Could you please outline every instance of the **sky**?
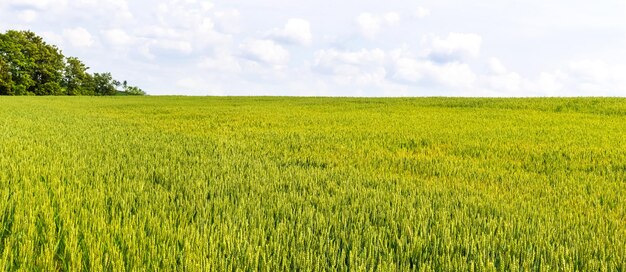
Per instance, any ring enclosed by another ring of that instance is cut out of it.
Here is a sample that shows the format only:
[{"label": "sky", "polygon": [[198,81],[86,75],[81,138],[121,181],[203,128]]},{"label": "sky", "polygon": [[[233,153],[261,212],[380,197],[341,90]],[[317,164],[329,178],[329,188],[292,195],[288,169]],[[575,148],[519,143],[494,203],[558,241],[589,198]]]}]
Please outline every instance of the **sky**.
[{"label": "sky", "polygon": [[540,96],[626,96],[626,0],[484,0],[480,1],[414,0],[375,1],[371,0],[314,1],[260,0],[256,1],[228,0],[215,1],[185,0],[0,0],[0,30],[31,30],[61,49],[65,55],[78,57],[89,66],[91,72],[111,72],[116,79],[125,80],[152,95],[269,95],[302,96],[473,96],[519,97]]}]

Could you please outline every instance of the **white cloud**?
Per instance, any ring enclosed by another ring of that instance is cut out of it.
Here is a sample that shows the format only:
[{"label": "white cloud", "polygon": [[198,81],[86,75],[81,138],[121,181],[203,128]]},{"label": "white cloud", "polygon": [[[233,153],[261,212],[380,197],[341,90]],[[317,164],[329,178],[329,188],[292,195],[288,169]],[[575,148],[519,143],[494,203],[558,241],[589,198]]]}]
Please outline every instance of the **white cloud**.
[{"label": "white cloud", "polygon": [[536,78],[525,78],[515,72],[508,71],[500,61],[496,59],[490,59],[489,63],[491,74],[481,76],[480,88],[488,91],[488,95],[493,96],[515,96],[519,97],[530,96],[622,96],[626,95],[626,80],[623,76],[626,72],[626,66],[621,65],[610,65],[603,61],[599,60],[584,60],[572,61],[567,65],[551,72],[539,72]]},{"label": "white cloud", "polygon": [[148,43],[143,43],[137,47],[137,52],[138,50],[139,55],[148,60],[155,60],[156,58],[156,57],[151,51],[150,44]]},{"label": "white cloud", "polygon": [[419,83],[427,85],[438,85],[467,90],[472,88],[477,78],[476,74],[472,70],[467,64],[455,62],[439,64],[428,60],[419,60],[408,58],[400,58],[395,60],[395,73],[393,76],[395,79],[407,82]]},{"label": "white cloud", "polygon": [[[141,54],[150,59],[154,59],[160,55],[168,57],[180,57],[180,55],[188,55],[192,54],[195,48],[199,48],[203,45],[191,36],[196,32],[192,30],[182,30],[164,26],[154,26],[135,30],[139,38],[136,41],[139,47]],[[115,45],[123,45],[115,42],[130,42],[134,40],[124,32],[115,30],[107,35],[108,41]]]},{"label": "white cloud", "polygon": [[524,92],[524,88],[531,85],[519,74],[515,72],[510,72],[500,60],[496,58],[490,58],[487,63],[490,73],[480,77],[480,84],[481,88],[486,89],[489,95],[502,96],[523,96]]},{"label": "white cloud", "polygon": [[504,74],[495,76],[491,78],[490,85],[492,88],[500,91],[504,91],[504,93],[509,93],[520,94],[523,90],[524,83],[523,79],[519,74],[514,72]]},{"label": "white cloud", "polygon": [[282,42],[303,45],[309,45],[312,41],[312,36],[310,23],[306,20],[298,18],[290,18],[287,22],[283,29],[275,29],[270,33],[270,37],[278,42]]},{"label": "white cloud", "polygon": [[183,40],[157,39],[159,40],[154,40],[149,43],[149,45],[151,52],[155,50],[161,50],[165,53],[166,52],[172,52],[185,55],[191,54],[193,51],[193,46],[190,42]]},{"label": "white cloud", "polygon": [[41,33],[40,33],[42,37],[47,43],[59,46],[61,46],[64,44],[64,40],[62,36],[57,34],[53,32],[46,31]]},{"label": "white cloud", "polygon": [[81,48],[82,47],[90,47],[94,44],[94,40],[89,32],[85,29],[81,27],[76,28],[68,29],[63,30],[63,36],[72,46]]},{"label": "white cloud", "polygon": [[543,72],[541,73],[537,82],[535,85],[538,91],[546,94],[551,96],[560,94],[559,93],[563,90],[564,86],[561,81],[567,76],[558,70],[555,74]]},{"label": "white cloud", "polygon": [[204,83],[202,80],[196,78],[186,77],[180,79],[176,81],[176,85],[184,89],[188,89],[194,91],[202,90]]},{"label": "white cloud", "polygon": [[[91,24],[98,20],[107,25],[117,25],[131,21],[134,17],[128,5],[127,0],[109,0],[105,1],[91,0],[74,0],[70,1],[64,0],[44,0],[37,8],[42,12],[52,16],[47,18],[49,22],[53,22],[56,24],[60,22],[71,22],[77,20],[83,22],[80,26],[88,29],[87,22]],[[64,17],[63,19],[59,20],[60,17]]]},{"label": "white cloud", "polygon": [[424,18],[430,16],[431,13],[430,10],[424,7],[418,7],[415,12],[414,15],[415,17],[420,18]]},{"label": "white cloud", "polygon": [[[128,28],[122,28],[118,27],[111,29],[104,33],[105,38],[109,44],[120,48],[127,47],[142,56],[150,60],[170,60],[174,58],[189,57],[193,56],[199,58],[205,57],[206,51],[210,51],[216,47],[228,45],[232,47],[232,37],[216,30],[216,24],[212,18],[213,4],[202,1],[180,0],[171,0],[169,1],[161,1],[147,7],[149,12],[137,15],[137,20],[143,20],[147,22]],[[227,17],[228,11],[222,15]],[[222,20],[220,24],[224,26]]]},{"label": "white cloud", "polygon": [[202,69],[219,72],[226,73],[238,73],[242,71],[242,68],[239,60],[226,50],[218,50],[213,57],[206,57],[199,62],[197,66]]},{"label": "white cloud", "polygon": [[[202,3],[198,3],[195,1],[190,1],[170,0],[172,1],[161,2],[156,5],[156,17],[161,26],[166,26],[171,28],[194,29],[199,25],[203,25],[210,21],[209,12],[212,7],[210,4],[205,7]],[[212,22],[209,22],[212,29]]]},{"label": "white cloud", "polygon": [[[387,52],[380,49],[363,49],[355,51],[341,51],[334,49],[316,51],[315,58],[312,69],[318,73],[331,76],[334,82],[340,85],[346,85],[352,88],[364,88],[357,95],[369,96],[378,94],[394,96],[401,95],[433,95],[437,93],[433,90],[448,90],[447,94],[468,94],[477,83],[477,76],[467,64],[457,62],[445,63],[438,63],[425,59],[416,58],[402,49],[394,50]],[[374,91],[374,94],[366,92],[366,90]]]},{"label": "white cloud", "polygon": [[623,96],[626,95],[626,65],[622,64],[616,65],[611,65],[602,60],[592,59],[571,61],[565,69],[552,73],[558,79],[560,84],[565,86],[563,91],[576,92],[582,95],[598,96],[599,95],[619,95]]},{"label": "white cloud", "polygon": [[[574,76],[580,80],[584,82],[603,82],[613,80],[612,68],[607,65],[604,61],[596,60],[582,60],[578,61],[571,61],[568,66],[568,70],[572,76]],[[626,76],[626,74],[621,74],[621,76]]]},{"label": "white cloud", "polygon": [[384,27],[393,26],[399,23],[401,19],[400,14],[393,12],[389,12],[381,15],[369,13],[362,13],[356,18],[356,22],[359,28],[361,34],[365,37],[369,39],[374,39],[381,31]]},{"label": "white cloud", "polygon": [[373,15],[369,13],[363,13],[358,16],[356,20],[360,30],[361,34],[368,38],[374,38],[380,31],[381,30],[380,19]]},{"label": "white cloud", "polygon": [[215,86],[209,81],[207,81],[206,77],[192,76],[187,76],[177,80],[176,85],[179,89],[180,94],[189,94],[205,96],[206,95],[224,95],[224,92],[220,90],[221,88]]},{"label": "white cloud", "polygon": [[178,29],[171,27],[155,25],[151,26],[142,27],[137,29],[138,34],[145,39],[149,40],[158,39],[165,39],[180,40],[184,39],[186,35],[190,32],[188,29]]},{"label": "white cloud", "polygon": [[63,0],[8,0],[7,4],[12,7],[16,9],[27,9],[25,10],[31,9],[43,11],[48,9],[54,6],[63,6],[67,4],[67,1]]},{"label": "white cloud", "polygon": [[386,54],[383,50],[379,49],[368,50],[364,49],[357,51],[338,51],[333,48],[328,50],[320,50],[315,53],[314,70],[324,74],[332,75],[336,81],[342,84],[348,84],[352,83],[361,85],[370,84],[380,84],[384,82],[387,75],[386,62]]},{"label": "white cloud", "polygon": [[111,44],[115,46],[125,46],[130,45],[134,43],[135,39],[129,35],[124,30],[120,29],[111,29],[103,32],[103,35],[106,41]]},{"label": "white cloud", "polygon": [[500,75],[503,74],[507,73],[507,69],[502,63],[499,59],[495,58],[490,58],[488,62],[489,68],[492,73]]},{"label": "white cloud", "polygon": [[235,9],[229,9],[225,10],[220,10],[213,13],[215,20],[217,28],[222,32],[227,33],[239,33],[241,30],[241,14],[239,10]]},{"label": "white cloud", "polygon": [[442,62],[460,60],[468,58],[475,58],[479,56],[482,44],[482,37],[479,35],[471,33],[453,33],[448,34],[447,38],[435,37],[428,37],[425,42],[428,47],[427,53],[431,59]]},{"label": "white cloud", "polygon": [[392,26],[396,25],[400,22],[401,18],[399,14],[395,12],[387,12],[382,15],[383,21],[386,24],[384,25]]},{"label": "white cloud", "polygon": [[333,49],[327,50],[320,50],[315,53],[315,64],[323,66],[332,66],[336,64],[343,64],[359,66],[368,65],[383,65],[385,60],[386,54],[383,50],[379,49],[368,50],[366,49],[362,49],[358,51],[348,51],[344,52]]},{"label": "white cloud", "polygon": [[18,18],[23,21],[29,23],[34,21],[38,16],[38,12],[34,11],[36,10],[26,9],[28,10],[23,10],[18,12],[17,15]]},{"label": "white cloud", "polygon": [[488,75],[482,75],[481,80],[480,87],[489,91],[491,95],[500,96],[524,96],[524,88],[530,86],[527,81],[522,78],[520,74],[513,72],[508,73]]},{"label": "white cloud", "polygon": [[278,66],[286,65],[289,60],[290,56],[289,52],[284,48],[280,45],[271,40],[257,39],[249,40],[240,45],[240,48],[245,58],[253,61]]}]

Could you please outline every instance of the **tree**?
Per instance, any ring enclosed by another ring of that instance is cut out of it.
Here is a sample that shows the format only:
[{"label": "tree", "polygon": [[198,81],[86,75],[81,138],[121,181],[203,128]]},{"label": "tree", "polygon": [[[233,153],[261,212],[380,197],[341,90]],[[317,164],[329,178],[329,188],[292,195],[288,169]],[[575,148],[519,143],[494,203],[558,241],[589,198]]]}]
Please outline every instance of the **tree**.
[{"label": "tree", "polygon": [[126,95],[145,95],[146,93],[138,87],[128,85],[127,81],[125,79],[122,84],[122,89],[123,89],[122,93]]},{"label": "tree", "polygon": [[[20,31],[10,30],[0,36],[0,95],[115,95],[119,93],[120,82],[113,79],[110,73],[99,73],[91,74],[87,72],[89,68],[78,59],[73,57],[65,57],[56,46],[45,43],[43,39],[30,31]],[[125,83],[123,92],[131,94],[140,95],[146,94],[137,87],[128,87]]]},{"label": "tree", "polygon": [[145,95],[146,93],[138,87],[134,86],[127,86],[124,92],[128,95]]},{"label": "tree", "polygon": [[67,57],[66,63],[62,85],[64,88],[67,95],[94,95],[94,83],[93,78],[87,71],[89,68],[84,65],[79,59],[72,57]]},{"label": "tree", "polygon": [[0,58],[5,65],[7,72],[3,72],[4,74],[8,74],[11,79],[10,81],[10,85],[6,86],[6,93],[10,95],[26,95],[30,87],[34,85],[35,81],[31,78],[30,69],[34,64],[28,56],[30,46],[26,46],[27,42],[24,33],[10,30],[6,34],[0,35]]},{"label": "tree", "polygon": [[116,95],[118,91],[117,92],[116,86],[120,84],[113,79],[110,73],[95,73],[93,77],[95,95],[103,96],[106,95]]},{"label": "tree", "polygon": [[0,58],[0,95],[13,95],[13,88],[12,90],[13,83],[11,75],[9,71],[9,67],[7,63],[5,62],[3,58]]},{"label": "tree", "polygon": [[33,50],[30,54],[31,59],[34,63],[31,69],[31,74],[35,84],[29,88],[29,92],[39,95],[59,95],[63,94],[61,83],[65,66],[64,57],[56,46],[46,44],[41,37],[36,36],[33,32],[26,32],[26,37],[29,43],[28,45],[32,46]]},{"label": "tree", "polygon": [[42,38],[29,31],[18,31],[8,30],[5,35],[0,35],[0,56],[2,60],[8,67],[8,73],[11,77],[13,83],[9,87],[11,90],[6,93],[21,95],[26,94],[47,95],[61,94],[61,89],[59,83],[61,78],[64,65],[64,57],[57,47],[45,43]]}]

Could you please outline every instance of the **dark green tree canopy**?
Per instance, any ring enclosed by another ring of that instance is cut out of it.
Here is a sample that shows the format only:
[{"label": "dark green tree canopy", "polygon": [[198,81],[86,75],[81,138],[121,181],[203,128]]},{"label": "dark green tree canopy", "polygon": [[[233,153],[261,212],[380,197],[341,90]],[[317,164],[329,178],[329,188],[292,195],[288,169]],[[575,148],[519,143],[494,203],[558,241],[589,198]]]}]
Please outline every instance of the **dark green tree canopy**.
[{"label": "dark green tree canopy", "polygon": [[125,80],[123,85],[118,81],[114,80],[110,73],[97,73],[91,74],[86,71],[90,68],[74,57],[65,57],[56,46],[47,44],[42,38],[30,31],[20,31],[10,30],[0,36],[0,95],[139,95],[146,95],[140,88],[133,86],[128,86]]}]

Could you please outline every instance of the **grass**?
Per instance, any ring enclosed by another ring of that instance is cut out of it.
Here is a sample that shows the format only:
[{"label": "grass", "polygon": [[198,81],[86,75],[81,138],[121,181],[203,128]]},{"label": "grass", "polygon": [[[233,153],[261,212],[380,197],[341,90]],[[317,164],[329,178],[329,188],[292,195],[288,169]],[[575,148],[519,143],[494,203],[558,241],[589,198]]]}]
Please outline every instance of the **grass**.
[{"label": "grass", "polygon": [[626,271],[626,98],[497,99],[441,98],[397,99],[241,97],[233,98],[139,97],[0,97],[0,270],[65,271],[198,271],[371,270],[466,271]]}]

